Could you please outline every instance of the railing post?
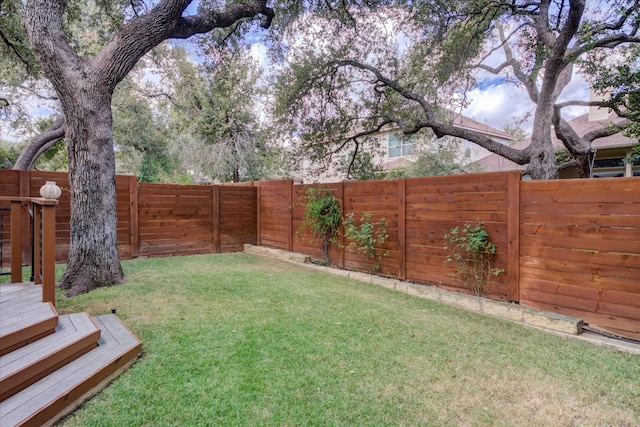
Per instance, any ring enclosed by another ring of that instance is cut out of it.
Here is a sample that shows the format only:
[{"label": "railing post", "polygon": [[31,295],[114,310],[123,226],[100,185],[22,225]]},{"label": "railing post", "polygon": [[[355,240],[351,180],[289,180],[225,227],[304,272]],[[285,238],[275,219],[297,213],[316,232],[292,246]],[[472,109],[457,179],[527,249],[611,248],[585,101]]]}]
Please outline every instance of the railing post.
[{"label": "railing post", "polygon": [[40,205],[33,203],[33,242],[32,240],[33,252],[32,266],[33,274],[33,280],[35,284],[41,284],[42,282],[42,240],[42,209]]},{"label": "railing post", "polygon": [[11,283],[17,283],[22,282],[22,202],[19,200],[12,200],[10,203],[11,207],[10,220],[11,263]]},{"label": "railing post", "polygon": [[55,306],[55,205],[42,205],[42,212],[42,284],[43,294],[42,298],[43,302],[50,302]]}]

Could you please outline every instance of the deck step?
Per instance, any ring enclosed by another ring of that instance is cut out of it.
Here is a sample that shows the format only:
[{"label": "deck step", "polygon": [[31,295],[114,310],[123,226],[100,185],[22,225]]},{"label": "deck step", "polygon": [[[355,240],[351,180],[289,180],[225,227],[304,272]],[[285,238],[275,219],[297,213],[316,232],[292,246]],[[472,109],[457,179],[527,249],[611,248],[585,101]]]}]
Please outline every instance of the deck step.
[{"label": "deck step", "polygon": [[55,371],[0,403],[0,426],[6,427],[15,426],[32,426],[51,425],[76,408],[107,385],[113,379],[135,361],[141,350],[141,343],[120,321],[114,314],[98,316],[94,319],[101,332],[97,347]]},{"label": "deck step", "polygon": [[54,333],[19,349],[0,357],[0,401],[2,401],[41,379],[52,372],[96,347],[101,332],[88,314],[84,313],[75,314],[59,316],[58,325]]},{"label": "deck step", "polygon": [[36,285],[14,284],[0,286],[0,357],[12,351],[29,344],[54,332],[58,322],[58,314],[53,305],[47,302],[42,302],[42,294],[41,287]]}]

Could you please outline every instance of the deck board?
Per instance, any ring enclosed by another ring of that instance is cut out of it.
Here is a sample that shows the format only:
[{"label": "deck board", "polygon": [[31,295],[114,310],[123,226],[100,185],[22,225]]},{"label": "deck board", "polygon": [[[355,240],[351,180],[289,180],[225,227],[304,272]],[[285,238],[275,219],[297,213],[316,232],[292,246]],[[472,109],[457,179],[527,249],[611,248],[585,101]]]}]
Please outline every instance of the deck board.
[{"label": "deck board", "polygon": [[4,337],[15,332],[20,330],[25,327],[32,325],[57,315],[56,310],[48,303],[43,303],[39,303],[28,306],[29,310],[13,316],[10,316],[3,313],[0,317],[0,337]]},{"label": "deck board", "polygon": [[39,425],[61,416],[78,406],[84,400],[99,391],[107,380],[134,361],[140,352],[141,344],[114,315],[103,315],[94,319],[102,331],[98,347],[59,369],[22,391],[0,403],[0,425]]},{"label": "deck board", "polygon": [[0,357],[0,400],[5,399],[25,388],[62,366],[96,347],[101,332],[88,314],[84,313],[77,313],[59,317],[59,322],[55,333],[19,349]]},{"label": "deck board", "polygon": [[33,285],[35,284],[19,283],[12,284],[4,284],[0,285],[0,303],[9,302],[12,300],[17,299],[28,297],[34,294],[37,294],[41,295],[42,290],[41,286]]}]

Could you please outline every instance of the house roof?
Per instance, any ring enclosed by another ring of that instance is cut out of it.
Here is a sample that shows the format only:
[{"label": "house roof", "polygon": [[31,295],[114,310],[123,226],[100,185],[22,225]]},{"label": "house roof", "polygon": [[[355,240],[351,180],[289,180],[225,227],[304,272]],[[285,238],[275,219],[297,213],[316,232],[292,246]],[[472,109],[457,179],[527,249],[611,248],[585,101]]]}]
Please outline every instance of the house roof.
[{"label": "house roof", "polygon": [[457,114],[453,117],[452,124],[460,127],[469,129],[479,131],[487,135],[511,141],[511,140],[515,140],[513,136],[501,130],[492,127],[485,123],[480,122],[468,117],[461,114]]},{"label": "house roof", "polygon": [[[480,132],[488,136],[510,141],[514,140],[513,136],[501,130],[492,127],[485,123],[482,123],[473,119],[458,113],[452,113],[451,124],[459,127]],[[399,127],[395,124],[387,124],[378,133],[380,134],[387,133],[399,130]],[[352,131],[353,135],[366,129],[359,125]]]},{"label": "house roof", "polygon": [[[510,170],[524,170],[527,165],[519,165],[496,154],[492,154],[474,162],[469,165],[479,167],[486,172]],[[603,127],[611,123],[619,122],[622,120],[613,114],[606,120],[597,120],[589,121],[589,114],[587,113],[568,121],[578,135],[584,135],[589,132]],[[621,132],[617,134],[602,138],[597,139],[593,141],[592,147],[597,149],[627,147],[632,145],[636,142],[634,139],[624,136]],[[530,138],[512,145],[516,149],[523,149],[530,145]],[[562,142],[552,132],[552,139],[554,147],[559,148],[564,146]]]}]

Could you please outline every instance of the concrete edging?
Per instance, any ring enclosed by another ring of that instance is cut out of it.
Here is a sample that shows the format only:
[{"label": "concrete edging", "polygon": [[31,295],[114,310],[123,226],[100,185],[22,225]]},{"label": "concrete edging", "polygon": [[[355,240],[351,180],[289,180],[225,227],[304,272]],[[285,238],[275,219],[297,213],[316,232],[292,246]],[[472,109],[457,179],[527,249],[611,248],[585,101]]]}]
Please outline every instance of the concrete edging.
[{"label": "concrete edging", "polygon": [[277,249],[245,244],[245,252],[260,255],[267,256],[289,262],[303,264],[309,268],[318,269],[331,274],[352,279],[398,291],[411,295],[436,301],[455,306],[469,311],[481,313],[531,326],[571,335],[577,335],[582,334],[583,320],[578,318],[522,306],[518,304],[488,299],[442,289],[434,286],[417,284],[404,281],[377,276],[364,273],[321,266],[310,263],[311,257],[302,254],[289,252]]}]

